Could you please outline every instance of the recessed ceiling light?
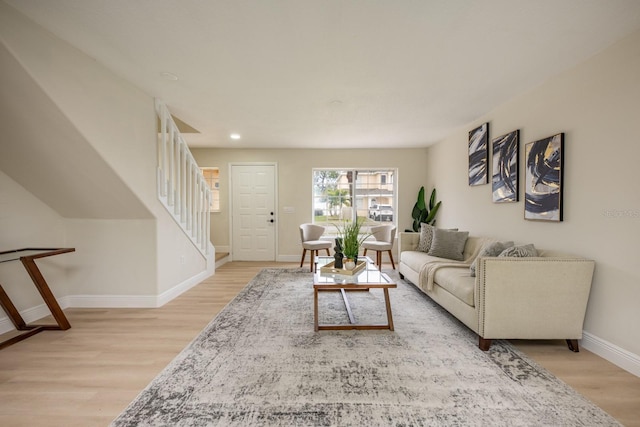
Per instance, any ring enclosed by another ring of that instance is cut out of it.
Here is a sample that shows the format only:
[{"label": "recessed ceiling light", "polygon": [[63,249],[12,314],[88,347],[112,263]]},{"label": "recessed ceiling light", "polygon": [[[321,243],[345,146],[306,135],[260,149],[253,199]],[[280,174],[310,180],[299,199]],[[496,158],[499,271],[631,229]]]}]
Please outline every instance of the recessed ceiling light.
[{"label": "recessed ceiling light", "polygon": [[171,81],[176,81],[178,80],[178,76],[172,73],[168,72],[161,72],[160,75],[164,78]]},{"label": "recessed ceiling light", "polygon": [[234,140],[239,140],[241,137],[241,135],[237,133],[232,133],[231,135],[230,133],[230,138]]}]

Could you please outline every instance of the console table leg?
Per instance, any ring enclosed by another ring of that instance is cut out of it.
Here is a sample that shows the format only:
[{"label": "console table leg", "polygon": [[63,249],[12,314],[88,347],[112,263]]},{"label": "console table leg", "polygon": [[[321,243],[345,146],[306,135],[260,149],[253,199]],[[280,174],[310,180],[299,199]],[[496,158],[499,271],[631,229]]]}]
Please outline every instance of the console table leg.
[{"label": "console table leg", "polygon": [[28,329],[26,323],[0,284],[0,304],[14,325],[17,330],[24,330]]},{"label": "console table leg", "polygon": [[41,273],[34,261],[28,258],[20,258],[23,264],[48,307],[61,330],[68,330],[71,326],[59,305]]}]

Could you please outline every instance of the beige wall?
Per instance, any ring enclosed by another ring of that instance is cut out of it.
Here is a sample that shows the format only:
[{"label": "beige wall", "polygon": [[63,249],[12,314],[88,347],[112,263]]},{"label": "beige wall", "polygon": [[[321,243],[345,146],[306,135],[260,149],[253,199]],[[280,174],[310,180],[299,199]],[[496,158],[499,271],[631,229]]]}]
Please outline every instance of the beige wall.
[{"label": "beige wall", "polygon": [[[158,295],[206,270],[206,263],[158,200],[156,194],[156,119],[153,98],[81,52],[33,23],[4,3],[0,2],[0,39],[3,54],[10,55],[11,61],[2,61],[2,73],[12,84],[4,85],[2,94],[16,101],[11,105],[1,104],[8,112],[0,117],[0,122],[5,132],[0,153],[10,153],[15,169],[7,165],[2,170],[46,203],[40,187],[41,181],[21,172],[36,164],[39,175],[52,177],[52,189],[46,193],[56,197],[47,204],[65,219],[65,244],[78,248],[73,274],[69,276],[69,290],[86,295]],[[5,138],[8,133],[20,138]]]},{"label": "beige wall", "polygon": [[[638,120],[640,116],[640,31],[575,68],[564,73],[472,122],[428,150],[428,183],[437,187],[443,204],[439,216],[439,225],[469,230],[474,234],[482,234],[534,244],[539,247],[564,250],[596,260],[596,270],[584,331],[636,355],[640,355],[640,275],[637,268],[640,232],[640,180],[637,174],[640,145],[638,138]],[[520,186],[520,203],[492,204],[490,184],[469,188],[467,180],[467,132],[483,122],[490,122],[490,139],[520,128],[520,180],[524,175],[524,144],[561,132],[565,134],[564,223],[527,222],[523,218],[523,186]]]},{"label": "beige wall", "polygon": [[[426,175],[426,149],[362,150],[276,150],[248,150],[192,148],[193,155],[200,167],[220,167],[221,212],[211,213],[211,239],[216,247],[230,247],[229,190],[229,164],[245,162],[277,162],[278,172],[278,251],[277,256],[278,260],[299,259],[301,252],[298,225],[312,220],[312,168],[398,168],[398,230],[411,227],[411,211],[420,186],[425,185]],[[283,213],[283,207],[292,207],[295,211],[290,214]]]},{"label": "beige wall", "polygon": [[[65,240],[65,228],[64,219],[0,170],[0,251],[7,251],[27,247],[55,247],[64,246]],[[18,309],[21,310],[43,304],[43,301],[22,264],[19,260],[6,263],[0,263],[0,282]],[[55,295],[59,296],[68,294],[68,284],[65,266],[72,254],[66,254],[39,260],[38,265]],[[7,319],[4,311],[0,310],[0,322]]]}]

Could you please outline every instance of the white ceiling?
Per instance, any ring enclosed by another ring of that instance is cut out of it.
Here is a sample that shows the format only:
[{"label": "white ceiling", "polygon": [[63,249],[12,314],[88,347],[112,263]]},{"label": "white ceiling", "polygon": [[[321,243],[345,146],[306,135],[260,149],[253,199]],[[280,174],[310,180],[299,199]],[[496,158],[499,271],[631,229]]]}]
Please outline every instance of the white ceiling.
[{"label": "white ceiling", "polygon": [[[5,0],[12,6],[153,96],[165,100],[172,113],[202,133],[184,135],[190,146],[239,147],[302,147],[331,148],[428,146],[511,98],[534,87],[562,71],[577,64],[640,28],[640,1],[634,0],[179,0]],[[177,82],[166,79],[162,74],[167,72],[179,76]],[[239,142],[229,139],[233,131],[243,135]]]}]

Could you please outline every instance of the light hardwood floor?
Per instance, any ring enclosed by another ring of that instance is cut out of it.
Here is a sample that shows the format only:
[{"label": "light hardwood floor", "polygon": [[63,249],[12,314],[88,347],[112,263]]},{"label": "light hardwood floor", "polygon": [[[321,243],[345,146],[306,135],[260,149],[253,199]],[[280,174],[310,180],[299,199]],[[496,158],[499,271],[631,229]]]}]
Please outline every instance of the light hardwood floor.
[{"label": "light hardwood floor", "polygon": [[[72,325],[71,330],[43,332],[0,351],[0,426],[66,426],[107,426],[137,395],[211,320],[246,284],[262,268],[267,266],[298,267],[296,263],[231,262],[217,269],[216,274],[161,308],[155,309],[69,309],[65,311]],[[578,353],[570,352],[563,341],[553,342],[514,342],[517,346],[543,366],[615,417],[626,426],[640,426],[640,379],[583,349]]]}]

